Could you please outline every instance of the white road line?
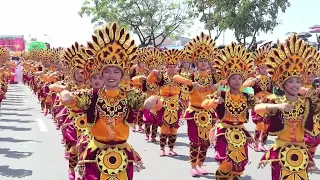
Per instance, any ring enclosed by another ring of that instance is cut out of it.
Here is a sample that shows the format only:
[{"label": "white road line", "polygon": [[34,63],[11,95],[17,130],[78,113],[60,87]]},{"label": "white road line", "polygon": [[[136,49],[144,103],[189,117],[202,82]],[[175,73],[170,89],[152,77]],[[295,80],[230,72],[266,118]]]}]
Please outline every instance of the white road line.
[{"label": "white road line", "polygon": [[48,130],[45,124],[41,118],[36,118],[37,123],[41,132],[47,132]]}]

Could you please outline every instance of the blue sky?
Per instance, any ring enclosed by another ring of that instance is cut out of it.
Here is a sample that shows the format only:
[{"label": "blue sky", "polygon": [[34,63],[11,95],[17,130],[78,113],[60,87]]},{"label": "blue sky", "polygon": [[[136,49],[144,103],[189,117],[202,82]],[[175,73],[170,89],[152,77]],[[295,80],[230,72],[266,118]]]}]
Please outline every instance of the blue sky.
[{"label": "blue sky", "polygon": [[[28,37],[38,37],[38,39],[51,42],[53,46],[60,46],[67,47],[77,40],[81,43],[85,43],[90,40],[93,30],[93,26],[90,22],[90,17],[80,18],[77,13],[81,6],[83,0],[0,0],[1,7],[0,16],[1,23],[0,30],[0,35],[17,34],[22,34]],[[299,32],[308,31],[310,26],[320,24],[319,16],[320,18],[320,0],[291,0],[291,7],[288,8],[285,14],[280,14],[279,17],[281,24],[275,28],[273,33],[266,34],[262,33],[258,36],[257,40],[277,40],[278,38],[281,40],[285,38],[285,34],[292,31]],[[192,31],[185,33],[192,37],[199,34],[201,31],[205,31],[201,23],[195,23],[196,25]],[[229,43],[233,40],[235,40],[231,31],[226,31],[225,36],[225,43]],[[223,38],[222,36],[217,40],[217,44],[223,44]],[[315,41],[315,35],[310,39]]]}]

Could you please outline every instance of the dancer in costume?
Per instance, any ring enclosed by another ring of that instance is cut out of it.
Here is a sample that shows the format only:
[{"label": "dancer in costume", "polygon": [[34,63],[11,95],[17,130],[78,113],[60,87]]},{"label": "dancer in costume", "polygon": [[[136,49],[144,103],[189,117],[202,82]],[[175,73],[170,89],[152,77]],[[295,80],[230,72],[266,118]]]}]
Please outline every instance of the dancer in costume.
[{"label": "dancer in costume", "polygon": [[319,94],[315,92],[308,98],[299,95],[299,90],[301,86],[301,76],[305,70],[310,50],[302,39],[299,39],[295,34],[289,38],[283,44],[279,44],[277,49],[272,49],[269,54],[267,62],[268,70],[272,78],[285,93],[285,95],[274,99],[274,104],[260,104],[256,106],[255,111],[258,113],[267,112],[269,124],[268,131],[269,135],[276,136],[275,142],[262,158],[259,167],[262,167],[268,163],[271,163],[272,180],[281,180],[285,179],[300,180],[307,180],[308,178],[307,172],[315,171],[315,165],[306,147],[304,139],[306,133],[312,136],[317,136],[319,132],[313,130],[319,128],[319,124],[313,124],[313,117],[319,110]]},{"label": "dancer in costume", "polygon": [[[190,60],[190,57],[185,54],[184,54],[183,58],[182,58],[180,67],[179,72],[180,75],[185,78],[190,79],[193,73],[191,69],[190,68],[190,63],[192,63],[192,60]],[[181,105],[182,105],[184,110],[188,108],[189,104],[189,89],[187,85],[183,84],[182,83],[180,97]]]},{"label": "dancer in costume", "polygon": [[[147,65],[145,59],[145,55],[147,48],[139,48],[136,53],[137,58],[136,59],[137,64],[133,66],[132,67],[130,74],[130,77],[132,81],[132,84],[133,88],[138,89],[136,90],[142,91],[142,86],[141,82],[139,78],[141,76],[146,76],[149,74],[149,70],[147,69]],[[137,117],[137,118],[134,123],[135,124],[132,130],[134,133],[136,130],[136,126],[138,126],[138,131],[140,132],[144,132],[143,127],[142,129],[143,123],[143,111],[139,111]]]},{"label": "dancer in costume", "polygon": [[88,124],[92,138],[82,156],[78,166],[81,166],[79,174],[82,175],[82,179],[106,179],[133,180],[134,162],[141,165],[141,158],[127,142],[129,136],[130,128],[133,124],[133,109],[142,109],[146,96],[137,90],[128,91],[123,91],[120,87],[120,82],[129,63],[128,60],[134,60],[134,57],[129,57],[137,50],[129,35],[124,29],[120,29],[116,23],[110,27],[106,27],[99,31],[99,36],[93,36],[93,41],[88,43],[88,48],[86,51],[89,56],[93,56],[98,64],[96,66],[100,71],[105,83],[103,88],[96,92],[91,90],[80,93],[76,92],[63,91],[61,94],[62,101],[69,106],[76,104],[81,104],[89,107],[87,110]]},{"label": "dancer in costume", "polygon": [[214,66],[217,72],[222,79],[226,80],[231,90],[223,91],[218,91],[211,95],[208,95],[208,99],[204,100],[202,104],[203,108],[208,109],[215,108],[219,121],[216,126],[217,126],[214,146],[215,150],[215,158],[220,164],[215,174],[216,180],[221,180],[230,179],[235,180],[240,179],[240,177],[243,173],[248,162],[248,144],[253,143],[253,139],[248,131],[245,129],[244,124],[248,122],[249,114],[248,110],[253,109],[256,103],[254,95],[241,92],[242,83],[246,80],[248,74],[254,71],[254,60],[244,46],[233,43],[230,45],[225,47],[216,57],[214,61]]},{"label": "dancer in costume", "polygon": [[[58,121],[63,121],[61,127],[62,134],[65,142],[66,150],[66,157],[69,162],[69,180],[75,179],[75,168],[78,162],[78,158],[77,145],[83,132],[85,133],[87,125],[87,118],[86,111],[88,107],[84,102],[80,102],[72,105],[67,104],[61,103],[66,106],[57,116],[60,120]],[[69,64],[68,69],[69,70],[68,77],[72,79],[70,83],[65,86],[67,87],[60,88],[57,86],[51,86],[50,88],[57,92],[61,91],[63,89],[67,89],[73,92],[79,92],[84,91],[88,88],[85,83],[85,78],[83,70],[84,69],[85,59],[88,58],[83,52],[82,49],[85,48],[77,43],[75,43],[72,47],[67,49],[64,57]]]},{"label": "dancer in costume", "polygon": [[[310,53],[307,58],[306,61],[305,70],[303,74],[303,81],[304,85],[305,86],[300,89],[299,94],[301,94],[305,96],[305,97],[309,97],[316,93],[316,87],[313,86],[313,83],[316,77],[319,76],[320,70],[320,54],[314,47],[310,47],[311,49]],[[306,133],[304,139],[307,147],[312,157],[314,157],[317,147],[320,143],[320,136],[316,137],[307,133]],[[315,114],[313,118],[314,124],[319,124],[320,118],[319,119],[319,114]],[[313,130],[318,131],[314,133],[319,135],[320,131],[319,133],[320,130],[315,129]]]},{"label": "dancer in costume", "polygon": [[159,156],[165,156],[165,147],[168,143],[169,149],[168,156],[175,156],[178,154],[173,150],[177,137],[177,131],[179,127],[179,120],[182,111],[182,107],[179,102],[180,86],[173,81],[173,76],[177,74],[176,70],[177,64],[182,57],[183,52],[175,49],[173,50],[166,50],[162,52],[164,57],[165,69],[164,73],[163,71],[153,70],[149,75],[147,79],[147,83],[152,83],[150,84],[156,83],[160,88],[160,98],[164,105],[162,109],[158,112],[157,116],[160,127],[161,128],[160,133],[160,151]]},{"label": "dancer in costume", "polygon": [[[267,97],[271,95],[273,92],[273,86],[271,78],[268,74],[266,63],[267,58],[269,53],[271,49],[271,44],[269,43],[265,44],[257,49],[256,49],[254,54],[256,70],[258,74],[258,75],[255,76],[250,78],[244,82],[243,87],[253,87],[255,95],[259,103],[266,103],[268,99]],[[252,117],[253,121],[256,125],[256,127],[254,133],[254,138],[255,142],[254,149],[256,151],[265,151],[264,145],[265,145],[267,140],[268,134],[267,135],[268,123],[264,120],[267,120],[265,118],[258,114],[253,111],[252,113]]]},{"label": "dancer in costume", "polygon": [[[143,109],[143,115],[145,126],[145,130],[146,140],[151,142],[155,142],[157,134],[159,123],[157,119],[157,114],[159,113],[155,110],[149,110],[145,109],[144,111]],[[158,49],[154,48],[148,48],[145,55],[145,59],[147,66],[150,71],[156,70],[160,71],[163,66],[163,63],[164,59],[163,55]],[[152,83],[145,81],[143,81],[142,89],[149,97],[153,95],[154,95],[158,96],[160,91],[159,92],[159,87],[156,83]]]},{"label": "dancer in costume", "polygon": [[1,103],[4,98],[5,100],[5,96],[7,89],[8,85],[8,81],[7,81],[6,77],[9,76],[9,72],[10,72],[7,66],[8,60],[9,62],[10,55],[9,51],[7,49],[3,48],[0,47],[0,106],[1,108]]},{"label": "dancer in costume", "polygon": [[190,103],[184,114],[184,119],[187,120],[188,130],[188,134],[190,142],[190,151],[189,151],[191,166],[191,170],[190,172],[193,177],[201,175],[206,175],[207,171],[202,167],[205,160],[208,148],[210,147],[209,134],[210,130],[214,127],[216,120],[215,112],[212,110],[206,110],[201,107],[201,103],[205,100],[207,95],[211,94],[218,88],[220,83],[216,84],[216,80],[210,68],[210,63],[216,51],[215,42],[208,36],[202,33],[185,46],[184,52],[187,59],[196,64],[198,70],[192,74],[190,80],[180,75],[175,76],[174,80],[179,83],[187,85],[188,89]]}]

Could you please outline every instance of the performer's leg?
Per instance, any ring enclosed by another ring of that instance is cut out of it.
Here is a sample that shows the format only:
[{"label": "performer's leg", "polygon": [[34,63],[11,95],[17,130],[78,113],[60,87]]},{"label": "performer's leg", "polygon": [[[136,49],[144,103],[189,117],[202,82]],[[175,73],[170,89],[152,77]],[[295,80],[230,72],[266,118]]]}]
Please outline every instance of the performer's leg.
[{"label": "performer's leg", "polygon": [[208,172],[202,168],[204,161],[205,161],[207,152],[210,146],[210,144],[209,140],[207,141],[201,141],[199,152],[199,154],[197,162],[197,167],[198,165],[197,169],[199,173],[204,175],[208,174]]},{"label": "performer's leg", "polygon": [[218,168],[215,173],[216,180],[233,180],[232,177],[232,172],[231,174],[233,167],[233,166],[231,162],[226,161],[222,161],[218,167]]},{"label": "performer's leg", "polygon": [[151,129],[151,125],[149,124],[145,124],[145,134],[146,136],[145,138],[148,142],[149,138]]},{"label": "performer's leg", "polygon": [[163,156],[165,156],[165,147],[167,144],[167,142],[169,131],[168,129],[170,128],[166,125],[164,123],[161,127],[160,138],[160,151],[159,155],[162,157]]},{"label": "performer's leg", "polygon": [[172,149],[174,149],[174,145],[175,145],[177,137],[177,128],[170,128],[170,135],[169,133],[168,138],[169,154],[171,156],[175,156],[178,154]]},{"label": "performer's leg", "polygon": [[156,139],[158,127],[157,125],[152,125],[151,139],[151,142],[156,142]]}]

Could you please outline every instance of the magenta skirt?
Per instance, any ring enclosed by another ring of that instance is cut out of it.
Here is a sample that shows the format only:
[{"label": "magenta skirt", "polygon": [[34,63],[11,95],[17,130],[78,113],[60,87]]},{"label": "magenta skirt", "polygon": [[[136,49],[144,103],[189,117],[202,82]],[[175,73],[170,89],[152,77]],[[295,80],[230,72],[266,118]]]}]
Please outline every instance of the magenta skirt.
[{"label": "magenta skirt", "polygon": [[[117,153],[111,153],[108,154],[104,156],[104,159],[108,157],[108,161],[104,161],[105,163],[104,168],[109,171],[111,170],[115,172],[119,172],[119,168],[121,172],[126,174],[127,179],[129,180],[133,180],[134,170],[134,166],[132,162],[136,160],[135,151],[132,149],[125,149],[127,148],[121,150],[126,154],[127,158],[125,161],[121,161],[124,159],[118,158]],[[82,166],[83,170],[83,173],[80,173],[81,178],[79,179],[86,180],[100,180],[100,177],[103,173],[96,162],[85,162],[86,160],[95,161],[99,155],[99,153],[104,149],[98,148],[94,150],[91,150],[90,146],[90,142],[88,146],[85,150],[80,157],[79,166]],[[115,164],[122,165],[116,168]],[[122,170],[123,164],[127,168],[123,169]],[[108,148],[104,150],[107,151],[110,148]],[[85,153],[87,155],[84,157]],[[111,155],[115,154],[115,156]],[[110,166],[109,168],[107,167]]]},{"label": "magenta skirt", "polygon": [[[232,171],[235,172],[241,173],[242,172],[245,170],[245,166],[247,165],[249,160],[248,151],[248,145],[247,141],[244,145],[244,152],[245,158],[244,160],[240,162],[236,162],[231,159],[228,154],[228,143],[226,138],[225,135],[224,135],[227,129],[225,128],[217,128],[216,131],[217,137],[216,135],[215,151],[214,158],[219,162],[227,161],[228,162],[232,162],[232,163],[234,167]],[[247,130],[243,129],[240,129],[246,134],[244,135],[248,138],[252,138],[250,134]]]}]

